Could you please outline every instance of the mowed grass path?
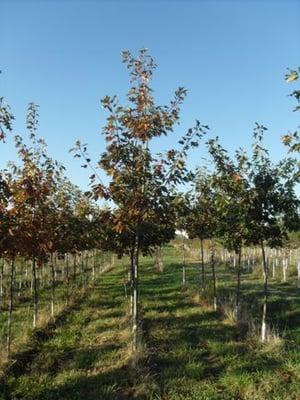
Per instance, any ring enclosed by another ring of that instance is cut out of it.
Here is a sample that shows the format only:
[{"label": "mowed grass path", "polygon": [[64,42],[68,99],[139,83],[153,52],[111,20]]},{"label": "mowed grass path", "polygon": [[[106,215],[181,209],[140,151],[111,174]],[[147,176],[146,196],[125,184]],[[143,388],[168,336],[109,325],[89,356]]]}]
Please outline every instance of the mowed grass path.
[{"label": "mowed grass path", "polygon": [[[284,337],[262,346],[254,335],[250,336],[244,329],[238,329],[230,319],[220,312],[214,312],[206,302],[197,299],[197,288],[199,275],[197,263],[189,263],[187,270],[187,285],[183,288],[181,284],[181,261],[179,252],[169,247],[164,250],[164,273],[156,272],[153,259],[146,257],[142,259],[140,270],[141,336],[139,360],[135,368],[130,357],[130,336],[128,312],[128,301],[125,297],[124,289],[125,261],[121,262],[112,270],[104,274],[82,300],[78,302],[51,336],[41,341],[31,362],[20,373],[7,378],[4,399],[41,400],[58,399],[111,400],[118,399],[195,400],[268,399],[273,400],[300,399],[300,316],[299,291],[294,282],[287,283],[271,282],[270,309],[274,321]],[[260,294],[262,288],[260,276],[248,275],[243,276],[243,294],[252,316],[258,315]],[[234,273],[227,268],[218,267],[219,289],[222,297],[226,297],[234,288]]]}]

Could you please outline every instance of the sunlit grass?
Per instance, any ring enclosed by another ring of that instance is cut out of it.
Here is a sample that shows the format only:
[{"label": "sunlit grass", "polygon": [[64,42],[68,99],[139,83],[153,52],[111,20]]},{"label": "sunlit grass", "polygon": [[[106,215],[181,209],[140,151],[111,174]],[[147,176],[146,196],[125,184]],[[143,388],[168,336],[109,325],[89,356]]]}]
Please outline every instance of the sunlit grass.
[{"label": "sunlit grass", "polygon": [[[228,303],[216,312],[212,308],[210,291],[200,294],[199,267],[195,260],[189,259],[186,288],[181,285],[181,259],[180,250],[169,247],[164,248],[164,271],[160,272],[155,269],[153,260],[149,257],[142,257],[140,271],[141,329],[141,342],[139,348],[138,362],[133,365],[130,350],[130,319],[128,315],[128,301],[125,297],[124,285],[124,260],[118,263],[115,268],[102,275],[95,283],[95,288],[88,291],[69,312],[51,336],[37,345],[33,359],[20,374],[8,376],[6,385],[7,398],[27,400],[69,399],[102,400],[142,399],[171,400],[229,400],[236,399],[253,400],[300,399],[300,307],[296,277],[290,276],[287,284],[282,284],[280,280],[270,281],[269,320],[272,334],[268,342],[262,345],[255,327],[259,327],[262,282],[259,274],[244,273],[242,279],[242,301],[244,309],[244,319],[254,321],[254,329],[250,324],[238,325],[230,312],[230,301],[235,285],[234,270],[223,266],[217,267],[220,304],[227,299]],[[210,278],[210,268],[206,265],[208,282]]]}]

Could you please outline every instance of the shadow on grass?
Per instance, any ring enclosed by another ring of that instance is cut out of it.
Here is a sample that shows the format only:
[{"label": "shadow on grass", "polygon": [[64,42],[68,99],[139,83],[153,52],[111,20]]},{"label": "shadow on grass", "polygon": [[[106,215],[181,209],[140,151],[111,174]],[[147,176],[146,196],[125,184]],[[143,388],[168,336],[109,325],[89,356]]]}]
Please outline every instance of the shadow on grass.
[{"label": "shadow on grass", "polygon": [[[168,389],[171,383],[184,379],[199,381],[210,379],[217,381],[220,376],[226,374],[229,370],[238,375],[260,371],[260,373],[276,372],[282,368],[283,362],[275,357],[258,354],[245,342],[239,342],[243,336],[235,326],[223,323],[221,314],[198,307],[189,297],[189,293],[182,290],[181,283],[181,265],[173,265],[166,268],[163,278],[159,275],[143,281],[144,308],[143,333],[149,355],[146,361],[155,377],[159,388],[158,392],[160,396],[168,395]],[[290,292],[288,288],[286,293],[280,288],[270,288],[270,317],[274,315],[277,307],[286,307],[293,303],[285,298],[287,293],[293,296],[294,290]],[[231,295],[235,287],[235,277],[227,273],[218,274],[219,279],[231,277],[230,285],[221,288],[219,295]],[[257,297],[261,290],[261,284],[257,282],[247,282],[247,289],[255,292],[255,299],[251,293],[249,297],[250,305]],[[190,271],[187,287],[197,288],[199,278],[197,273]],[[291,314],[293,327],[299,322],[300,310]],[[278,306],[271,298],[275,294],[279,295]],[[258,302],[256,311],[260,313],[260,307]],[[250,352],[254,356],[249,358]],[[234,363],[237,368],[233,368]]]},{"label": "shadow on grass", "polygon": [[[241,342],[238,330],[232,325],[224,323],[220,313],[212,311],[192,301],[190,289],[197,289],[199,284],[198,264],[192,263],[187,266],[187,288],[182,288],[181,282],[182,264],[173,262],[167,265],[163,273],[156,272],[152,262],[146,260],[142,268],[140,292],[144,318],[141,323],[146,352],[136,369],[128,365],[120,366],[121,362],[122,352],[118,353],[126,344],[121,342],[115,343],[111,341],[98,345],[91,344],[90,348],[85,344],[83,349],[75,346],[59,348],[54,346],[52,354],[46,353],[40,356],[37,352],[25,365],[21,372],[12,375],[6,387],[7,399],[38,400],[80,400],[105,400],[150,399],[152,394],[159,398],[167,399],[170,387],[183,385],[186,380],[191,387],[203,382],[210,382],[218,385],[226,374],[241,375],[245,373],[275,373],[282,368],[282,361],[271,354],[261,354],[249,347],[248,342]],[[105,320],[105,324],[93,327],[92,334],[117,330],[118,326],[109,319],[124,316],[124,300],[122,282],[123,274],[111,274],[103,284],[96,286],[96,290],[84,305],[91,309],[91,315],[82,320],[79,330],[97,319],[99,314],[93,314],[96,309],[100,309]],[[283,285],[278,284],[270,287],[270,298],[269,311],[272,316],[284,308],[286,312],[280,316],[280,323],[295,327],[300,323],[300,310],[294,308],[293,301],[297,292]],[[254,311],[259,313],[262,285],[256,280],[242,282],[244,298],[250,304],[256,301]],[[234,274],[222,269],[217,275],[221,285],[220,295],[229,295],[235,287]],[[39,381],[35,392],[27,395],[27,387],[36,383],[35,378]],[[230,282],[223,285],[222,279],[230,279]],[[22,382],[27,383],[25,389],[21,387]],[[21,374],[24,380],[16,381]],[[46,335],[41,341],[49,340]],[[207,281],[211,275],[207,272]]]},{"label": "shadow on grass", "polygon": [[[63,383],[53,383],[47,382],[46,387],[41,386],[37,388],[34,396],[28,397],[22,397],[23,400],[62,400],[94,400],[98,399],[105,400],[127,400],[131,399],[144,400],[148,399],[148,391],[138,390],[138,383],[134,377],[134,372],[128,367],[114,368],[105,372],[78,375],[78,371],[73,377],[71,376]],[[16,393],[15,388],[12,388],[11,397],[6,397],[6,399],[20,399]]]}]

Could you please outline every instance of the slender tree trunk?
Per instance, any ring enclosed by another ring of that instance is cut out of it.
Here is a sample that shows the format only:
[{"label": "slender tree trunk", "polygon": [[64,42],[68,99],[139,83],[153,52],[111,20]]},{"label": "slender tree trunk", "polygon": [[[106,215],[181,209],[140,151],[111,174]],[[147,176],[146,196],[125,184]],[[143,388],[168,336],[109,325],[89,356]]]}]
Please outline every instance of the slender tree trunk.
[{"label": "slender tree trunk", "polygon": [[0,303],[1,301],[0,305],[4,304],[3,303],[3,298],[4,290],[3,292],[4,271],[4,259],[2,259],[2,261],[0,271]]},{"label": "slender tree trunk", "polygon": [[33,289],[33,328],[35,328],[37,323],[38,311],[38,298],[37,287],[36,268],[36,261],[37,260],[33,259],[32,264],[32,271]]},{"label": "slender tree trunk", "polygon": [[34,288],[33,290],[34,283],[33,274],[33,273],[31,270],[31,276],[30,291],[32,297],[33,293]]},{"label": "slender tree trunk", "polygon": [[159,257],[158,250],[158,246],[156,246],[155,249],[155,266],[157,271],[160,272],[159,263]]},{"label": "slender tree trunk", "polygon": [[186,283],[186,258],[185,249],[184,236],[182,236],[182,244],[183,254],[183,258],[182,275],[182,285],[184,286]]},{"label": "slender tree trunk", "polygon": [[69,301],[69,289],[70,281],[69,264],[69,255],[67,252],[66,257],[66,289],[67,287],[66,292],[66,302],[68,305]]},{"label": "slender tree trunk", "polygon": [[57,252],[54,256],[54,267],[55,281],[57,276],[57,271],[58,257]]},{"label": "slender tree trunk", "polygon": [[61,281],[59,282],[64,283],[65,275],[65,269],[64,260],[61,260],[61,265],[59,269],[58,267],[58,271],[60,271],[60,278],[59,276],[56,280],[57,282]]},{"label": "slender tree trunk", "polygon": [[110,266],[113,267],[114,267],[115,263],[115,254],[113,253],[112,252],[111,257]]},{"label": "slender tree trunk", "polygon": [[81,278],[80,283],[82,287],[84,284],[84,278],[85,280],[84,274],[85,276],[84,272],[85,274],[84,261],[84,254],[82,251],[81,256]]},{"label": "slender tree trunk", "polygon": [[7,322],[7,356],[9,359],[11,352],[11,329],[12,321],[13,301],[13,289],[14,281],[15,263],[15,259],[13,258],[11,262],[10,280],[9,293],[8,315]]},{"label": "slender tree trunk", "polygon": [[86,286],[88,284],[89,276],[89,255],[88,251],[86,251],[85,256],[85,282]]},{"label": "slender tree trunk", "polygon": [[134,246],[133,246],[130,252],[130,269],[129,271],[131,292],[130,293],[130,315],[132,318],[133,314],[133,298],[134,274]]},{"label": "slender tree trunk", "polygon": [[25,261],[25,283],[27,289],[28,287],[28,263],[29,262]]},{"label": "slender tree trunk", "polygon": [[44,287],[43,282],[44,284],[43,279],[43,273],[44,267],[42,264],[37,272],[37,277],[40,289],[41,288],[43,288]]},{"label": "slender tree trunk", "polygon": [[287,257],[286,256],[285,265],[285,282],[287,282],[288,276],[289,259],[288,257]]},{"label": "slender tree trunk", "polygon": [[164,262],[163,257],[164,253],[163,252],[162,245],[160,245],[159,248],[159,260],[160,272],[163,272],[164,268]]},{"label": "slender tree trunk", "polygon": [[214,309],[216,312],[217,308],[217,297],[216,282],[215,263],[215,245],[213,240],[211,240],[211,266],[212,270],[213,286],[213,299]]},{"label": "slender tree trunk", "polygon": [[130,272],[129,268],[126,268],[126,264],[125,263],[124,274],[124,281],[123,285],[124,289],[124,294],[126,300],[127,298],[127,286],[129,281],[130,283]]},{"label": "slender tree trunk", "polygon": [[22,296],[21,295],[22,288],[23,284],[23,271],[24,263],[23,265],[24,261],[22,260],[21,259],[20,270],[20,275],[18,289],[18,297]]},{"label": "slender tree trunk", "polygon": [[155,251],[155,265],[158,272],[163,272],[163,264],[161,258],[161,246],[156,246]]},{"label": "slender tree trunk", "polygon": [[264,274],[264,288],[263,309],[262,318],[261,335],[261,339],[263,343],[266,339],[266,323],[267,311],[268,291],[268,270],[265,252],[264,243],[263,245],[263,240],[261,240],[261,246],[263,262]]},{"label": "slender tree trunk", "polygon": [[282,280],[284,283],[286,279],[285,270],[285,260],[286,259],[282,258],[282,276],[283,276]]},{"label": "slender tree trunk", "polygon": [[138,277],[139,255],[139,232],[137,231],[135,239],[133,258],[133,271],[132,283],[133,295],[132,330],[132,347],[133,353],[136,353],[138,345],[138,320],[139,316],[138,301]]},{"label": "slender tree trunk", "polygon": [[204,291],[205,285],[205,275],[204,258],[204,254],[203,243],[203,239],[200,239],[201,256],[201,270],[202,280],[201,278],[202,284],[202,288],[201,286],[202,291]]},{"label": "slender tree trunk", "polygon": [[237,277],[236,296],[236,300],[235,309],[236,319],[238,322],[240,315],[240,294],[241,268],[241,255],[242,249],[240,247],[238,254],[238,258],[237,273]]},{"label": "slender tree trunk", "polygon": [[74,254],[73,257],[73,279],[75,283],[76,281],[76,254]]},{"label": "slender tree trunk", "polygon": [[96,265],[96,249],[94,249],[93,254],[93,258],[92,273],[92,278],[93,282],[95,281],[95,277]]},{"label": "slender tree trunk", "polygon": [[51,306],[51,316],[54,317],[54,313],[55,297],[55,286],[56,282],[55,277],[55,270],[53,260],[53,254],[51,254],[50,264],[51,270]]}]

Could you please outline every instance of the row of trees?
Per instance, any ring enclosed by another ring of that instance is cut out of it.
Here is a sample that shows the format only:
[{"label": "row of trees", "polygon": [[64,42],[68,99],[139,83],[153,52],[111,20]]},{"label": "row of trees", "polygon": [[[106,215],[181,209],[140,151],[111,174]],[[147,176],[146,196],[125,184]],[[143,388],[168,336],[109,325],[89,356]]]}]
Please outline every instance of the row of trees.
[{"label": "row of trees", "polygon": [[[212,171],[199,170],[196,175],[194,189],[187,197],[186,202],[190,210],[187,215],[187,229],[191,237],[198,237],[202,244],[205,239],[211,240],[214,296],[216,309],[216,290],[214,264],[214,241],[217,237],[226,249],[235,252],[238,261],[236,268],[237,279],[236,292],[236,316],[239,317],[241,268],[242,252],[246,246],[260,246],[262,255],[264,283],[264,295],[262,319],[262,341],[266,340],[266,324],[268,289],[268,267],[265,252],[266,245],[273,248],[282,246],[287,238],[289,231],[299,230],[300,224],[298,212],[299,202],[295,193],[295,159],[286,159],[275,164],[270,160],[267,149],[263,145],[263,136],[266,128],[257,124],[254,133],[254,142],[250,156],[241,150],[237,151],[233,160],[220,144],[217,139],[208,140],[208,149],[212,159],[214,167]],[[204,287],[204,265],[202,257],[202,287]]]},{"label": "row of trees", "polygon": [[[297,164],[295,159],[287,158],[275,164],[271,161],[268,151],[263,144],[263,139],[266,129],[263,125],[256,124],[253,135],[254,139],[251,156],[240,148],[232,159],[216,138],[207,141],[208,150],[213,162],[213,168],[209,171],[199,170],[194,174],[186,169],[187,150],[191,147],[198,147],[199,141],[208,131],[208,127],[199,123],[180,140],[181,150],[170,150],[164,155],[152,155],[150,144],[151,139],[172,132],[174,125],[179,119],[179,108],[187,91],[180,87],[169,106],[156,106],[149,85],[155,65],[153,59],[143,49],[136,59],[128,52],[123,53],[123,60],[129,69],[133,86],[128,92],[129,106],[120,106],[116,97],[105,97],[101,103],[110,113],[103,131],[108,144],[98,163],[111,178],[110,184],[106,187],[101,183],[95,183],[95,175],[91,175],[94,198],[102,197],[112,200],[116,206],[117,217],[116,224],[120,232],[127,231],[131,236],[128,251],[132,260],[131,277],[133,293],[133,346],[136,350],[138,259],[145,232],[149,231],[146,226],[149,221],[153,230],[156,225],[163,228],[159,240],[147,241],[146,251],[168,240],[163,234],[167,232],[168,220],[176,221],[174,225],[189,232],[190,236],[198,237],[201,243],[202,265],[202,288],[204,285],[203,240],[211,239],[211,258],[214,292],[214,305],[217,306],[214,260],[215,238],[220,238],[224,246],[238,254],[236,302],[236,312],[238,316],[240,297],[240,282],[242,250],[244,246],[257,245],[261,246],[264,275],[264,297],[262,317],[262,340],[266,340],[266,324],[268,289],[268,267],[265,254],[265,246],[278,247],[282,245],[289,231],[299,229],[299,202],[295,193],[295,185],[299,177],[296,172]],[[188,182],[194,182],[194,194],[188,194],[185,199],[176,192],[176,185]],[[297,151],[297,132],[283,137],[284,143],[291,145],[291,150]],[[90,163],[90,158],[78,142],[77,155],[82,156]],[[298,71],[290,71],[286,81],[295,81],[298,77]],[[299,101],[299,92],[295,91],[291,94]]]},{"label": "row of trees", "polygon": [[[233,159],[220,144],[218,138],[208,140],[207,145],[214,167],[209,171],[200,168],[195,175],[194,188],[186,197],[185,212],[188,216],[185,222],[190,237],[199,237],[201,245],[202,289],[204,288],[204,276],[203,241],[208,238],[211,242],[211,259],[214,294],[214,307],[217,308],[216,277],[214,267],[214,241],[217,237],[225,248],[236,253],[238,261],[236,268],[237,279],[236,290],[236,316],[239,317],[241,267],[242,251],[245,246],[260,246],[262,255],[264,296],[261,329],[261,340],[266,341],[266,327],[268,292],[268,279],[269,273],[265,247],[277,248],[283,246],[290,231],[299,231],[300,227],[299,210],[299,201],[295,192],[295,186],[299,180],[299,164],[296,159],[288,157],[277,163],[273,163],[263,142],[266,127],[256,124],[253,135],[252,155],[241,149],[237,150]],[[289,146],[289,152],[299,152],[299,132],[295,131],[282,137],[283,143]],[[299,77],[299,70],[290,70],[286,77],[287,82],[297,81]],[[294,90],[290,95],[300,102],[299,90]],[[298,105],[293,111],[299,111]]]},{"label": "row of trees", "polygon": [[[105,249],[107,222],[109,218],[108,210],[100,208],[92,202],[73,184],[64,176],[64,167],[52,159],[47,153],[47,149],[43,140],[38,138],[36,133],[38,124],[38,107],[32,103],[28,107],[27,121],[28,141],[19,135],[13,134],[14,141],[18,156],[18,163],[8,163],[8,167],[0,172],[0,259],[2,259],[1,280],[6,275],[8,284],[7,353],[10,354],[12,316],[14,305],[14,296],[17,264],[22,266],[31,264],[32,290],[33,327],[37,326],[39,297],[38,276],[41,269],[49,268],[51,275],[51,313],[54,314],[55,294],[57,283],[56,279],[55,260],[59,258],[66,260],[65,271],[65,279],[68,288],[71,279],[75,279],[83,263],[82,257],[84,253],[94,253],[95,249]],[[0,128],[2,142],[8,134],[13,132],[12,125],[13,118],[8,107],[4,105],[1,109]]]},{"label": "row of trees", "polygon": [[[84,195],[63,176],[63,167],[48,157],[44,142],[36,137],[38,118],[37,108],[33,103],[29,106],[27,124],[31,144],[27,146],[21,136],[14,135],[21,165],[12,165],[0,173],[0,256],[11,262],[11,275],[13,280],[15,257],[21,257],[32,262],[33,278],[37,267],[51,259],[54,254],[74,253],[95,249],[114,252],[119,256],[128,255],[130,259],[129,269],[131,294],[132,336],[133,352],[137,350],[138,336],[139,306],[138,291],[140,255],[150,253],[174,237],[176,228],[187,230],[189,235],[200,239],[202,258],[202,289],[205,284],[203,252],[203,241],[209,239],[211,244],[211,259],[214,287],[214,302],[217,307],[214,251],[216,238],[220,239],[225,247],[236,252],[238,256],[236,308],[238,314],[240,294],[240,264],[243,246],[260,245],[262,252],[264,271],[264,298],[262,322],[262,339],[265,340],[268,287],[268,269],[265,256],[265,246],[280,246],[289,229],[298,229],[298,202],[294,189],[297,178],[294,159],[288,158],[276,164],[272,163],[263,143],[264,127],[258,124],[254,131],[254,143],[251,157],[239,149],[233,159],[215,138],[206,142],[214,166],[209,170],[199,169],[194,173],[187,168],[187,158],[190,148],[198,148],[200,140],[208,133],[209,128],[198,121],[180,139],[176,147],[156,155],[152,150],[152,141],[162,136],[174,133],[174,128],[179,122],[180,109],[187,92],[182,86],[176,90],[173,98],[167,106],[156,105],[150,83],[156,64],[145,48],[135,57],[128,51],[122,52],[122,59],[129,71],[132,85],[127,94],[129,105],[121,106],[116,96],[105,96],[102,100],[102,105],[109,113],[103,132],[107,146],[94,167],[86,146],[78,141],[72,151],[75,157],[85,160],[83,166],[92,170],[90,178],[90,190]],[[4,140],[6,135],[12,131],[13,116],[2,98],[0,106],[0,139]],[[178,193],[178,186],[193,182],[193,189],[186,196]],[[37,289],[33,290],[34,322],[37,315]],[[98,168],[109,176],[109,184],[104,186]],[[105,199],[111,207],[101,208],[96,204],[99,198]],[[289,144],[296,139],[295,134],[292,139],[284,138],[285,143]],[[10,301],[9,314],[13,311]]]}]

